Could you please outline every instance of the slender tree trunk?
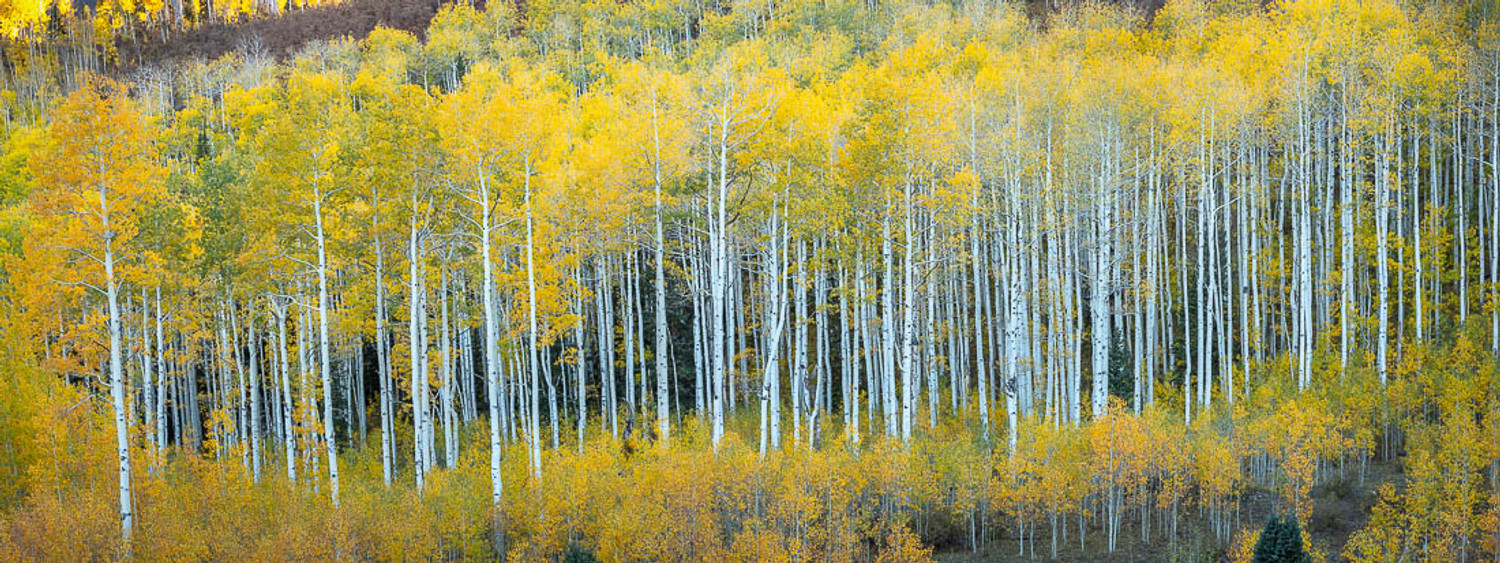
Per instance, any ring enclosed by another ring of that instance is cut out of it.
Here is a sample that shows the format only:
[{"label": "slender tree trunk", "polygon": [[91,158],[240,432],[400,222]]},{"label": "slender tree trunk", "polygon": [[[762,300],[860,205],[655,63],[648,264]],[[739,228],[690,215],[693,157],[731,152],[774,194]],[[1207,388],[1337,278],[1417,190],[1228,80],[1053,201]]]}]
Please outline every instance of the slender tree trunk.
[{"label": "slender tree trunk", "polygon": [[915,415],[918,379],[916,375],[917,334],[916,321],[915,265],[914,248],[918,238],[914,222],[914,205],[912,201],[912,192],[914,188],[908,184],[905,190],[904,220],[906,239],[904,247],[903,262],[901,345],[901,378],[902,382],[901,411],[901,435],[904,444],[910,446]]},{"label": "slender tree trunk", "polygon": [[277,330],[277,358],[280,380],[282,409],[281,413],[285,447],[286,467],[288,482],[297,483],[296,470],[297,442],[294,415],[295,408],[292,396],[286,333],[286,306],[273,303],[273,312],[276,316]]},{"label": "slender tree trunk", "polygon": [[882,340],[881,353],[882,366],[881,375],[881,396],[883,408],[882,412],[887,437],[897,437],[899,430],[899,421],[897,416],[895,372],[896,346],[896,303],[894,261],[888,214],[882,222],[882,242],[883,276],[880,294],[882,307],[880,319]]},{"label": "slender tree trunk", "polygon": [[376,317],[375,346],[377,354],[381,418],[382,465],[385,487],[390,488],[394,472],[394,443],[393,396],[386,319],[386,303],[384,290],[383,251],[381,239],[378,233],[374,237],[375,253],[375,275],[374,282],[376,294],[374,307]]},{"label": "slender tree trunk", "polygon": [[488,177],[481,169],[478,175],[479,183],[477,202],[480,212],[482,291],[484,318],[484,357],[489,415],[490,453],[490,475],[492,488],[491,505],[494,517],[491,530],[493,548],[502,559],[505,555],[503,520],[501,504],[504,489],[501,470],[502,446],[501,442],[500,397],[501,375],[498,348],[498,312],[495,304],[491,234],[491,213]]},{"label": "slender tree trunk", "polygon": [[323,193],[315,187],[313,201],[316,226],[316,238],[318,258],[317,270],[319,291],[317,312],[319,325],[319,367],[322,380],[324,399],[324,419],[323,423],[325,435],[331,498],[335,507],[339,506],[339,480],[337,454],[337,442],[334,425],[334,400],[330,367],[331,359],[329,348],[327,262],[326,253],[326,245],[322,207]]},{"label": "slender tree trunk", "polygon": [[530,387],[529,406],[529,414],[531,422],[530,443],[530,463],[533,477],[539,480],[541,476],[541,446],[538,420],[539,414],[538,331],[538,321],[534,254],[534,230],[532,206],[531,171],[530,154],[527,155],[524,167],[527,287],[528,297],[528,358]]},{"label": "slender tree trunk", "polygon": [[1389,275],[1388,244],[1389,233],[1388,216],[1389,166],[1389,145],[1392,141],[1387,137],[1378,141],[1381,145],[1381,154],[1378,162],[1379,168],[1379,177],[1376,183],[1376,255],[1378,282],[1377,357],[1377,372],[1382,386],[1386,385],[1388,370],[1388,322],[1389,302],[1388,293]]},{"label": "slender tree trunk", "polygon": [[[142,288],[141,295],[141,332],[143,343],[141,350],[142,382],[146,430],[148,443],[155,447],[159,439],[156,429],[155,396],[155,384],[153,380],[153,357],[152,353],[153,345],[151,336],[149,315],[151,310],[147,298],[146,291]],[[148,472],[152,471],[148,466]]]},{"label": "slender tree trunk", "polygon": [[[133,527],[133,511],[130,448],[128,436],[127,398],[125,377],[122,357],[121,314],[119,303],[119,284],[115,272],[115,255],[113,249],[113,241],[106,239],[103,260],[106,285],[105,289],[109,316],[108,320],[109,340],[109,365],[112,407],[114,412],[118,460],[119,492],[119,512],[123,540],[128,558],[132,551]],[[104,228],[109,229],[108,205],[104,190],[100,189],[100,204],[104,211]]]},{"label": "slender tree trunk", "polygon": [[450,311],[450,297],[448,269],[446,263],[442,266],[439,290],[440,294],[441,320],[440,330],[441,364],[441,404],[444,433],[444,462],[446,467],[455,467],[458,460],[457,427],[458,418],[455,408],[455,370],[452,346]]},{"label": "slender tree trunk", "polygon": [[600,377],[601,385],[601,414],[609,423],[613,438],[619,438],[614,380],[614,317],[610,305],[612,291],[606,258],[596,258],[595,269],[600,278],[598,291],[596,295],[596,304],[598,312],[598,348],[601,371]]},{"label": "slender tree trunk", "polygon": [[654,154],[653,163],[655,259],[654,284],[655,339],[654,354],[657,389],[656,398],[658,434],[660,446],[664,449],[669,448],[670,434],[668,387],[669,368],[668,364],[669,328],[666,311],[665,255],[666,247],[663,220],[663,200],[662,196],[663,174],[661,162],[661,143],[656,101],[654,98],[652,105],[653,121],[653,144]]},{"label": "slender tree trunk", "polygon": [[425,295],[425,284],[423,280],[421,243],[419,239],[417,198],[413,195],[408,241],[408,326],[413,426],[413,466],[418,494],[424,490],[429,469],[426,440],[430,423],[429,408],[429,379],[427,363],[427,343],[421,328],[426,316]]},{"label": "slender tree trunk", "polygon": [[1355,264],[1354,259],[1354,194],[1355,186],[1351,171],[1352,159],[1348,153],[1352,150],[1348,130],[1348,106],[1347,91],[1344,91],[1340,123],[1340,160],[1342,171],[1340,175],[1341,187],[1341,198],[1340,213],[1342,237],[1341,252],[1342,273],[1341,277],[1342,289],[1340,293],[1340,372],[1347,370],[1349,351],[1351,338],[1352,302],[1354,295]]},{"label": "slender tree trunk", "polygon": [[[587,374],[587,362],[584,356],[585,340],[585,322],[586,316],[583,296],[579,295],[575,300],[575,306],[580,320],[574,326],[574,339],[576,343],[576,357],[575,372],[577,411],[577,437],[579,454],[583,452],[587,422],[587,392],[586,388]],[[584,287],[581,272],[581,265],[576,265],[573,270],[574,284],[580,288]]]},{"label": "slender tree trunk", "polygon": [[[1112,290],[1110,277],[1112,256],[1113,219],[1109,191],[1113,186],[1107,185],[1105,173],[1101,172],[1101,176],[1098,180],[1095,204],[1096,230],[1092,273],[1093,285],[1090,297],[1092,368],[1092,416],[1097,420],[1106,414],[1108,406],[1108,380],[1110,372],[1111,326],[1111,313],[1109,309],[1109,300]],[[1107,146],[1101,158],[1110,159]]]},{"label": "slender tree trunk", "polygon": [[155,432],[156,440],[155,445],[159,455],[165,448],[167,441],[167,429],[166,420],[167,370],[163,355],[165,344],[163,340],[163,320],[164,314],[162,310],[160,285],[155,288],[155,333],[154,346],[155,362],[158,367],[158,373],[157,378],[158,390],[155,395],[155,403],[152,409],[156,412],[155,421],[156,425]]},{"label": "slender tree trunk", "polygon": [[260,479],[262,459],[261,418],[262,409],[261,400],[261,379],[259,369],[260,362],[259,355],[260,346],[259,335],[255,328],[255,316],[252,309],[247,317],[247,338],[249,374],[250,424],[249,428],[251,445],[252,474],[254,482],[258,483]]},{"label": "slender tree trunk", "polygon": [[729,339],[726,333],[727,322],[726,313],[729,305],[727,300],[729,267],[727,253],[728,219],[727,215],[729,143],[726,118],[720,117],[716,146],[718,161],[717,196],[714,200],[714,217],[710,231],[711,267],[710,279],[711,347],[713,390],[711,401],[712,409],[712,446],[717,453],[724,431],[725,397],[728,362],[726,356]]}]

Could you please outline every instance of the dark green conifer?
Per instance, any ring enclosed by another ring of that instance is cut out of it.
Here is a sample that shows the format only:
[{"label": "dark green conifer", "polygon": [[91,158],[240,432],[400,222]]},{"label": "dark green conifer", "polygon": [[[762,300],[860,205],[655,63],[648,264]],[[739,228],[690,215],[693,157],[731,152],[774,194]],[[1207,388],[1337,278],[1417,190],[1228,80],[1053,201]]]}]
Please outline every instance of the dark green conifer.
[{"label": "dark green conifer", "polygon": [[1304,563],[1310,560],[1303,546],[1299,524],[1294,514],[1283,517],[1274,517],[1268,521],[1255,547],[1253,563]]}]

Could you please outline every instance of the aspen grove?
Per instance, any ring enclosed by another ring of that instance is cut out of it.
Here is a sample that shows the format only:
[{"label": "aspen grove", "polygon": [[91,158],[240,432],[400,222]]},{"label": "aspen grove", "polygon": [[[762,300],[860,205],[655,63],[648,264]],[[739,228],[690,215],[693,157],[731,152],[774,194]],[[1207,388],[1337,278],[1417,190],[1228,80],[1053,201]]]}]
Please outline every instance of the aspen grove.
[{"label": "aspen grove", "polygon": [[1500,6],[1468,0],[1172,0],[1152,11],[1087,2],[785,0],[766,2],[497,1],[444,4],[421,36],[385,28],[276,55],[249,41],[224,56],[123,65],[115,43],[80,34],[173,33],[212,21],[282,17],[280,4],[217,7],[102,3],[92,11],[6,9],[0,154],[0,560],[920,561],[943,557],[1246,561],[1264,520],[1294,514],[1317,561],[1490,561],[1500,557]]}]

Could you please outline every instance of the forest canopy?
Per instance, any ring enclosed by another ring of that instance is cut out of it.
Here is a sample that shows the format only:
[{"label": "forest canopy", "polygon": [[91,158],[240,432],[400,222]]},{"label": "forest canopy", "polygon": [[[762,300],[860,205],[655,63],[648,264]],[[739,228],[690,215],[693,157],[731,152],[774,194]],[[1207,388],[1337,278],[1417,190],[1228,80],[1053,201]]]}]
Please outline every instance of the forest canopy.
[{"label": "forest canopy", "polygon": [[1500,556],[1500,12],[1492,3],[1451,0],[1172,0],[1151,13],[1097,2],[1033,7],[996,1],[492,2],[443,5],[422,35],[381,27],[361,38],[310,42],[285,57],[248,43],[223,56],[111,65],[115,43],[58,39],[86,20],[97,33],[188,28],[184,14],[270,18],[289,6],[99,4],[80,14],[50,6],[6,5],[0,162],[0,559],[17,560],[923,561],[943,556],[1251,560],[1265,521],[1285,516],[1314,561],[1486,561]]}]

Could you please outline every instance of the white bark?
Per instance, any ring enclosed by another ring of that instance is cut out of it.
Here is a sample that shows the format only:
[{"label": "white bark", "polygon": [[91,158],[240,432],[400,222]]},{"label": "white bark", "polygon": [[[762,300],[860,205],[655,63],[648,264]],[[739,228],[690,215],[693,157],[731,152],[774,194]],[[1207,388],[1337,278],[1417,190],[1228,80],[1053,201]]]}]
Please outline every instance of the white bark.
[{"label": "white bark", "polygon": [[[502,452],[500,418],[500,388],[501,384],[500,359],[498,348],[498,312],[495,305],[491,235],[492,224],[488,178],[481,168],[478,178],[477,204],[480,209],[479,227],[481,244],[482,293],[484,317],[484,351],[489,417],[490,451],[491,503],[496,509],[500,506],[504,489],[501,471],[501,456]],[[494,535],[494,543],[501,548],[497,550],[503,553],[503,532],[498,527],[491,531]]]},{"label": "white bark", "polygon": [[660,125],[655,96],[652,100],[653,134],[654,241],[655,265],[654,275],[655,345],[654,351],[657,388],[656,398],[658,434],[660,446],[665,449],[670,443],[668,364],[669,329],[666,310],[665,255],[665,241],[663,221],[663,198],[662,194],[663,176],[661,157],[662,142],[660,135]]},{"label": "white bark", "polygon": [[455,408],[455,370],[452,346],[450,311],[450,296],[447,266],[445,262],[441,271],[440,290],[441,323],[440,327],[441,373],[440,407],[442,411],[444,434],[444,462],[446,467],[455,467],[458,459],[457,428],[458,417]]},{"label": "white bark", "polygon": [[1388,373],[1388,333],[1389,301],[1388,289],[1389,281],[1388,241],[1389,237],[1388,214],[1388,193],[1390,188],[1389,159],[1389,138],[1385,138],[1380,141],[1383,149],[1377,163],[1379,167],[1376,185],[1376,255],[1378,283],[1377,356],[1376,361],[1379,380],[1382,386],[1386,385]]},{"label": "white bark", "polygon": [[250,431],[252,471],[253,480],[258,483],[260,479],[262,459],[261,416],[262,409],[261,400],[261,380],[259,368],[260,363],[259,354],[260,347],[259,336],[255,328],[253,309],[247,317],[247,338],[249,374],[248,388],[250,403]]},{"label": "white bark", "polygon": [[1349,118],[1347,91],[1343,91],[1344,100],[1341,106],[1340,132],[1341,194],[1340,216],[1341,224],[1341,265],[1342,263],[1340,302],[1340,371],[1347,370],[1351,336],[1351,324],[1353,308],[1355,268],[1354,255],[1354,193],[1355,186],[1352,175],[1352,158],[1348,153],[1353,150],[1348,131],[1348,122]]},{"label": "white bark", "polygon": [[329,349],[328,294],[326,243],[322,210],[323,194],[315,184],[313,198],[316,231],[315,232],[318,258],[317,269],[319,295],[317,309],[319,328],[319,365],[324,397],[324,415],[323,426],[330,484],[330,496],[335,507],[339,506],[339,479],[334,414],[334,399],[332,389],[331,368],[331,358]]},{"label": "white bark", "polygon": [[530,466],[535,479],[541,479],[541,446],[538,420],[539,414],[538,333],[539,329],[538,322],[534,255],[534,221],[532,208],[531,167],[530,155],[528,153],[524,165],[524,205],[526,237],[525,242],[527,277],[528,315],[528,333],[529,397],[528,405],[531,428],[529,433],[530,451]]},{"label": "white bark", "polygon": [[[587,422],[587,391],[586,387],[587,363],[584,357],[585,339],[585,305],[581,294],[573,302],[580,320],[575,324],[573,337],[576,343],[576,359],[575,370],[576,398],[577,402],[576,409],[577,445],[579,453],[583,452]],[[577,287],[582,288],[583,284],[581,272],[581,266],[575,266],[573,273],[574,282]]]},{"label": "white bark", "polygon": [[389,345],[386,323],[386,308],[384,288],[383,251],[381,239],[377,230],[374,239],[375,264],[374,281],[376,295],[374,304],[376,329],[374,338],[378,365],[381,424],[382,464],[385,487],[390,487],[394,474],[394,442],[393,397]]},{"label": "white bark", "polygon": [[292,483],[296,483],[296,461],[297,451],[296,428],[294,417],[295,408],[291,393],[290,373],[286,339],[286,305],[273,301],[273,312],[276,316],[277,330],[277,358],[279,369],[282,408],[281,412],[284,435],[287,478]]},{"label": "white bark", "polygon": [[153,344],[150,329],[150,309],[145,290],[142,289],[140,302],[141,306],[141,333],[143,340],[141,352],[142,384],[145,420],[148,441],[154,448],[159,440],[156,430],[155,391],[155,384],[153,376],[153,363],[154,359],[152,354]]},{"label": "white bark", "polygon": [[918,379],[916,375],[916,359],[918,340],[915,314],[916,310],[914,247],[917,237],[914,222],[914,213],[911,192],[913,188],[909,184],[905,191],[905,226],[906,240],[904,246],[903,265],[901,343],[901,377],[902,381],[901,412],[901,422],[900,426],[903,443],[909,446],[911,442],[916,406]]},{"label": "white bark", "polygon": [[155,334],[154,347],[155,361],[158,368],[157,378],[158,390],[155,395],[155,403],[152,408],[156,413],[155,420],[156,426],[155,431],[157,452],[160,453],[166,448],[167,434],[166,417],[167,371],[163,356],[165,345],[163,339],[163,314],[161,302],[161,292],[159,284],[155,290]]},{"label": "white bark", "polygon": [[427,364],[427,344],[421,328],[426,315],[425,300],[425,285],[422,278],[422,252],[418,224],[417,197],[413,195],[408,240],[408,329],[413,425],[413,466],[418,494],[423,491],[429,469],[426,438],[430,424],[428,409],[429,405],[429,378]]},{"label": "white bark", "polygon": [[886,218],[882,221],[882,249],[883,271],[882,285],[880,289],[881,305],[880,319],[881,333],[881,390],[882,414],[887,437],[896,437],[899,431],[899,421],[897,416],[895,372],[896,346],[896,298],[894,279],[893,253],[888,213]]},{"label": "white bark", "polygon": [[[121,523],[123,542],[129,554],[132,544],[133,530],[132,479],[128,427],[126,385],[122,358],[121,313],[119,303],[119,281],[116,277],[113,240],[106,238],[102,261],[104,267],[108,313],[109,349],[109,367],[112,405],[114,413],[116,436],[118,467],[119,514]],[[109,206],[105,190],[102,186],[99,191],[99,198],[105,231],[109,229]]]},{"label": "white bark", "polygon": [[598,287],[595,300],[598,313],[597,328],[597,341],[600,364],[601,400],[601,415],[610,425],[612,437],[618,439],[619,435],[614,382],[614,321],[612,310],[610,306],[612,290],[609,275],[607,261],[602,257],[596,259],[595,270],[599,277]]},{"label": "white bark", "polygon": [[1109,192],[1113,187],[1102,177],[1097,180],[1097,190],[1095,194],[1095,246],[1091,271],[1093,285],[1090,297],[1092,376],[1091,414],[1096,419],[1102,418],[1107,412],[1108,400],[1108,380],[1110,372],[1110,355],[1112,340],[1109,299],[1113,289],[1111,280],[1113,252],[1113,206]]},{"label": "white bark", "polygon": [[711,371],[713,391],[711,400],[712,422],[711,432],[713,448],[717,451],[724,432],[726,378],[728,366],[726,355],[728,340],[726,332],[726,321],[728,281],[727,246],[728,152],[729,146],[727,125],[728,117],[720,117],[716,147],[718,160],[717,175],[717,195],[714,199],[712,212],[714,216],[710,230],[711,269],[710,273],[711,353]]}]

